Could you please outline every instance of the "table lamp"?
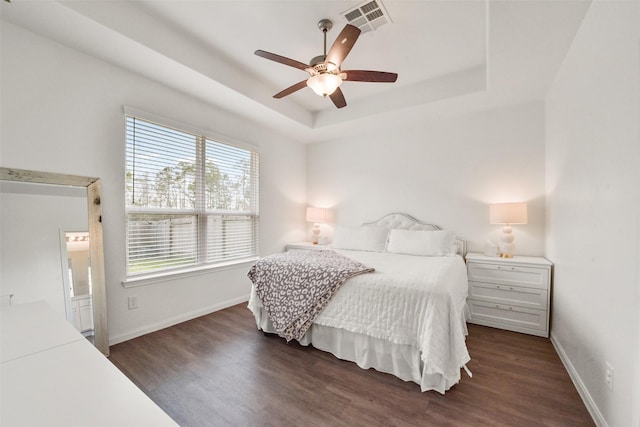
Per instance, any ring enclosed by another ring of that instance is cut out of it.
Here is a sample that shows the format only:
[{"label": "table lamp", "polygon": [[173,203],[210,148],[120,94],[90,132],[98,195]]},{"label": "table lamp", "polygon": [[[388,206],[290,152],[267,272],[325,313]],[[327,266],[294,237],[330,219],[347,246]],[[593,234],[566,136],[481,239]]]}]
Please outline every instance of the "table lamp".
[{"label": "table lamp", "polygon": [[500,253],[500,257],[507,258],[512,258],[515,250],[514,242],[515,238],[512,232],[511,224],[527,224],[527,203],[522,202],[518,203],[499,203],[490,205],[490,224],[504,224],[503,231],[501,238]]},{"label": "table lamp", "polygon": [[328,209],[324,208],[312,207],[307,207],[306,212],[306,221],[314,223],[312,230],[312,244],[318,244],[321,230],[320,227],[320,223],[328,222],[328,217],[329,213]]}]

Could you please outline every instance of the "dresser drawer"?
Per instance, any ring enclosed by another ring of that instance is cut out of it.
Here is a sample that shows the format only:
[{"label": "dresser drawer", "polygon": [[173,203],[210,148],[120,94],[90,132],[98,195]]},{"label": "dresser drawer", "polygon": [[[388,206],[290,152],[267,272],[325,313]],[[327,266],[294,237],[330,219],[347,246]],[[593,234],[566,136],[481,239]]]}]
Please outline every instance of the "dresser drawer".
[{"label": "dresser drawer", "polygon": [[469,282],[469,298],[506,305],[515,305],[535,309],[546,310],[548,302],[547,293],[545,289],[521,287],[517,286],[489,283],[474,282]]},{"label": "dresser drawer", "polygon": [[547,336],[547,312],[542,310],[537,310],[514,306],[503,304],[495,304],[483,301],[468,300],[468,304],[471,312],[471,322],[489,326],[494,326],[506,329],[510,329],[523,332],[538,331],[537,335]]},{"label": "dresser drawer", "polygon": [[287,244],[285,248],[285,252],[293,250],[330,250],[332,247],[328,244],[313,244],[309,242],[303,242],[301,243],[297,243]]},{"label": "dresser drawer", "polygon": [[472,262],[468,264],[468,277],[469,281],[499,284],[520,286],[544,289],[548,289],[548,269],[542,268],[514,266],[499,264],[494,264],[474,263]]}]

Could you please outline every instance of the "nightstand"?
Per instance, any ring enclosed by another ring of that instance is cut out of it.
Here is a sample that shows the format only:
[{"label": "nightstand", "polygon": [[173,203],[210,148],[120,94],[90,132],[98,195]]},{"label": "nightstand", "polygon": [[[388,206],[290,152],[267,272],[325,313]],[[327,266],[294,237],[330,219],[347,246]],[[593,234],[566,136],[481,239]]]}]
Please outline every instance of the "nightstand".
[{"label": "nightstand", "polygon": [[489,257],[481,254],[470,253],[466,255],[469,286],[468,304],[471,314],[470,323],[493,327],[545,337],[549,337],[549,324],[552,263],[544,258],[538,257],[515,256],[510,258]]},{"label": "nightstand", "polygon": [[299,242],[295,243],[291,243],[286,245],[285,252],[293,249],[316,250],[326,250],[331,249],[331,245],[327,244],[314,244],[311,242]]}]

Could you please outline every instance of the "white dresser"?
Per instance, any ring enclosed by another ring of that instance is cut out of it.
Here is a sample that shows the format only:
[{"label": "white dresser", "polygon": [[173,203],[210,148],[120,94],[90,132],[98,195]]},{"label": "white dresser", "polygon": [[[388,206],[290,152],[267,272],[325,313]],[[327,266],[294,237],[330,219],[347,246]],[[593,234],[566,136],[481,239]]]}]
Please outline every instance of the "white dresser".
[{"label": "white dresser", "polygon": [[286,252],[294,249],[313,250],[326,250],[331,249],[331,245],[327,244],[314,244],[311,242],[299,242],[295,243],[290,243],[286,245]]},{"label": "white dresser", "polygon": [[516,256],[509,258],[490,257],[480,254],[470,253],[466,255],[469,286],[468,304],[471,312],[470,323],[546,337],[549,336],[549,324],[551,285],[551,262],[541,257],[532,257]]}]

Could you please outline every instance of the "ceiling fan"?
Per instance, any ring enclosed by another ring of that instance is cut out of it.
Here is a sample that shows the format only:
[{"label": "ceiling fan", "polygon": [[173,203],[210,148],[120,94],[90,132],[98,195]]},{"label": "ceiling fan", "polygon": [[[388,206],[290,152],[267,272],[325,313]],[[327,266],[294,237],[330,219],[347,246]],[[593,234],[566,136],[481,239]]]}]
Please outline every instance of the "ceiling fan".
[{"label": "ceiling fan", "polygon": [[278,99],[293,93],[307,86],[320,96],[329,97],[338,109],[346,106],[345,98],[339,86],[345,81],[377,82],[391,83],[397,81],[397,73],[366,70],[341,70],[340,66],[353,47],[361,32],[357,27],[347,24],[337,38],[328,53],[327,49],[327,33],[332,27],[332,22],[327,19],[323,19],[318,22],[319,29],[324,33],[324,54],[313,58],[308,65],[304,63],[262,50],[255,50],[255,55],[308,72],[310,77],[293,85],[273,96]]}]

